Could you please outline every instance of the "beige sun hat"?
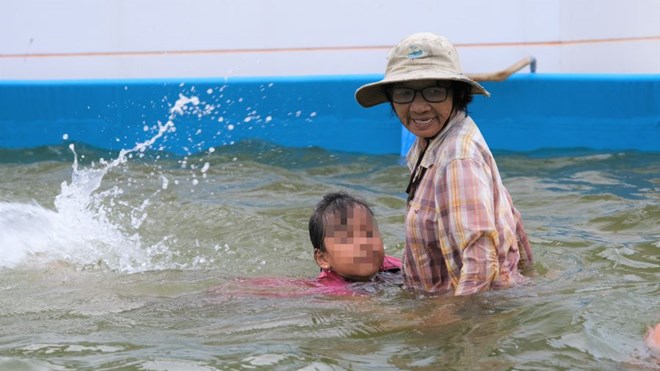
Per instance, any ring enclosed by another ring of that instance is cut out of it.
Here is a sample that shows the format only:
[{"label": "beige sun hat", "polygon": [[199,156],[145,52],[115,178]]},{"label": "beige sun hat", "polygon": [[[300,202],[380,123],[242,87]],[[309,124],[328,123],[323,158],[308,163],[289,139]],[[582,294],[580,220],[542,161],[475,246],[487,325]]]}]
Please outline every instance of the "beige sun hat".
[{"label": "beige sun hat", "polygon": [[371,107],[388,101],[386,89],[388,85],[399,82],[418,80],[448,80],[465,82],[470,85],[472,93],[490,96],[490,93],[475,81],[463,74],[460,65],[457,51],[447,38],[428,32],[411,34],[401,41],[390,50],[387,60],[387,64],[384,78],[380,81],[364,85],[356,91],[355,97],[359,104],[365,107]]}]

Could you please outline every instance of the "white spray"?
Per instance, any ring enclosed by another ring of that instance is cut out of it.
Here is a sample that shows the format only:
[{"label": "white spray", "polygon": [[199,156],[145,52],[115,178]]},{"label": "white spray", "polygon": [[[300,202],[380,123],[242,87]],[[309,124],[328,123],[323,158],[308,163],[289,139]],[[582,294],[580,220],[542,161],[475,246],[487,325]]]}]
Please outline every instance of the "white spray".
[{"label": "white spray", "polygon": [[[118,186],[102,192],[97,192],[104,177],[108,172],[126,162],[131,154],[135,152],[142,153],[167,133],[175,131],[174,120],[177,115],[183,115],[188,104],[199,105],[198,98],[181,95],[170,111],[170,116],[165,124],[158,122],[158,131],[154,136],[130,149],[121,150],[117,158],[109,162],[101,161],[99,168],[79,168],[78,156],[72,143],[69,147],[74,155],[72,179],[70,183],[62,182],[61,191],[54,201],[55,210],[51,210],[34,203],[0,202],[0,246],[2,250],[0,257],[0,268],[7,267],[11,268],[20,265],[35,265],[65,262],[79,268],[95,269],[100,266],[108,269],[127,272],[167,268],[153,264],[152,255],[168,253],[163,241],[153,246],[144,247],[138,233],[130,234],[108,219],[107,212],[100,201],[122,194],[122,190]],[[137,230],[147,216],[146,211],[150,201],[148,197],[131,215],[131,226]],[[163,175],[162,179],[162,189],[167,189],[168,181]]]}]

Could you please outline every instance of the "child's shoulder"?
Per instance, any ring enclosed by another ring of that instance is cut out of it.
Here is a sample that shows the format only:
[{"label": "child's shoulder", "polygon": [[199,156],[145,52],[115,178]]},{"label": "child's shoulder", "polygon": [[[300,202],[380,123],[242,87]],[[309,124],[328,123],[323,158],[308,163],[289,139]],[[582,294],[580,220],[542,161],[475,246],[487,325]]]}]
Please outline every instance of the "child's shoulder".
[{"label": "child's shoulder", "polygon": [[392,256],[386,255],[380,270],[383,271],[391,271],[400,270],[402,266],[402,264],[401,260],[397,258]]}]

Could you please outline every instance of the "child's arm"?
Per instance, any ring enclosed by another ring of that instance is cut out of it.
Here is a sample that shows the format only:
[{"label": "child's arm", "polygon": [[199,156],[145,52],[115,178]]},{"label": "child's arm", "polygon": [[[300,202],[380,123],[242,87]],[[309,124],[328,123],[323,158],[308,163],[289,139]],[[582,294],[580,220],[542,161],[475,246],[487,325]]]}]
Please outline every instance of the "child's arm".
[{"label": "child's arm", "polygon": [[660,351],[660,323],[659,323],[653,328],[649,328],[649,330],[645,338],[646,344],[652,349],[657,350],[655,351]]}]

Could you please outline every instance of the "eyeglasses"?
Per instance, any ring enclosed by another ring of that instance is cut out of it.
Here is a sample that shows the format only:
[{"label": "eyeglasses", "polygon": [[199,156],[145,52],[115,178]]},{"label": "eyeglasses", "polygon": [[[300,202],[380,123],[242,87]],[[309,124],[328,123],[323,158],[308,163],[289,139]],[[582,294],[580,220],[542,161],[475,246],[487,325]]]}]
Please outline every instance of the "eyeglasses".
[{"label": "eyeglasses", "polygon": [[430,103],[439,103],[445,101],[448,95],[448,88],[444,87],[432,86],[433,87],[428,87],[421,90],[416,90],[411,88],[399,87],[394,87],[389,90],[391,101],[398,104],[404,104],[411,103],[415,98],[417,93],[420,92],[425,100]]}]

